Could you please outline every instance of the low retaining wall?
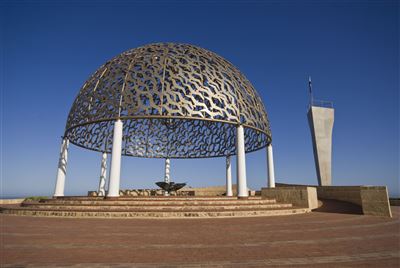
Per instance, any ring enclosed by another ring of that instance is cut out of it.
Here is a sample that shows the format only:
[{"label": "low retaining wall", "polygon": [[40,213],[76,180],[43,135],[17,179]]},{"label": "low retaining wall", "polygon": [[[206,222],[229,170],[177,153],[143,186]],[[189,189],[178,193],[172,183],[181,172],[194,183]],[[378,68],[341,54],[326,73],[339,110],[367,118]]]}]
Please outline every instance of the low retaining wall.
[{"label": "low retaining wall", "polygon": [[22,203],[25,199],[0,199],[0,205],[13,204],[18,204]]},{"label": "low retaining wall", "polygon": [[[157,189],[130,189],[126,190],[120,190],[119,195],[121,197],[139,197],[158,196],[163,196],[164,194],[163,190]],[[194,191],[184,191],[178,190],[180,191],[174,191],[169,194],[172,196],[191,196],[195,195]],[[88,196],[93,197],[98,197],[99,195],[97,191],[88,191]]]},{"label": "low retaining wall", "polygon": [[[180,190],[178,190],[178,192],[183,191],[192,191],[194,194],[194,196],[224,196],[226,193],[226,186],[210,186],[212,187],[192,188],[185,187]],[[235,183],[232,187],[233,195],[235,196],[237,192],[237,189]]]},{"label": "low retaining wall", "polygon": [[[226,186],[213,186],[211,187],[195,188],[185,187],[177,191],[174,191],[169,194],[172,196],[224,196],[226,193]],[[140,196],[163,196],[164,192],[160,189],[124,189],[119,191],[119,197]],[[95,197],[99,196],[97,191],[88,191],[88,196]],[[233,195],[236,196],[237,188],[235,184],[232,187]],[[249,190],[249,196],[253,196],[256,195],[256,191]]]},{"label": "low retaining wall", "polygon": [[318,203],[317,192],[315,187],[301,186],[284,186],[286,187],[268,188],[261,188],[261,198],[271,198],[275,199],[279,202],[286,203],[290,203],[298,207],[305,207],[310,209],[314,209],[318,207]]},{"label": "low retaining wall", "polygon": [[[358,205],[362,207],[363,214],[377,216],[392,217],[388,195],[387,186],[312,186],[316,188],[318,198],[323,199],[330,199],[349,202]],[[277,188],[285,188],[292,185],[282,184],[277,184]]]}]

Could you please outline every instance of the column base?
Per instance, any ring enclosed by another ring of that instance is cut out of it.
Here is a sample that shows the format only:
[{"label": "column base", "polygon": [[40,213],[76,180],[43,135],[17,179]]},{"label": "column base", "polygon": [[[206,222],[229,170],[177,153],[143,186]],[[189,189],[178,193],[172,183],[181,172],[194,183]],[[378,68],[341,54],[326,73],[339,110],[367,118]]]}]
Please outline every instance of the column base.
[{"label": "column base", "polygon": [[241,197],[236,197],[240,200],[246,200],[250,198],[247,196],[239,196]]}]

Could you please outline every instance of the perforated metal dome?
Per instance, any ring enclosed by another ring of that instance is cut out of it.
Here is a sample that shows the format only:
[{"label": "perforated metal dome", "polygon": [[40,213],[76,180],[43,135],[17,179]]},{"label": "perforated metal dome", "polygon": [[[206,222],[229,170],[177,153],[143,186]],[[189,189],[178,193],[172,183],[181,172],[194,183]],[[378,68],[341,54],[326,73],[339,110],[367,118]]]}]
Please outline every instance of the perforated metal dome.
[{"label": "perforated metal dome", "polygon": [[69,114],[64,135],[74,144],[88,149],[105,152],[111,152],[114,121],[119,118],[123,121],[123,155],[143,157],[174,158],[192,158],[226,156],[235,154],[236,125],[242,124],[245,130],[245,142],[246,152],[254,151],[262,148],[272,141],[268,117],[261,99],[252,85],[232,64],[214,53],[192,45],[171,43],[158,43],[144,46],[124,52],[104,64],[84,84],[74,102]]}]

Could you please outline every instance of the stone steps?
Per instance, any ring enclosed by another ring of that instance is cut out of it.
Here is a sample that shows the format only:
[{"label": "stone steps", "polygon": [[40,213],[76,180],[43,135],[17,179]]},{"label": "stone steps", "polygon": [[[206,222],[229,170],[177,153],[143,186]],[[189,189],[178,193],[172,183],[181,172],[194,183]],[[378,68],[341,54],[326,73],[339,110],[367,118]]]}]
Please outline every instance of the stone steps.
[{"label": "stone steps", "polygon": [[293,207],[292,204],[277,203],[275,199],[262,199],[259,197],[254,197],[247,199],[238,199],[235,197],[148,197],[111,199],[83,197],[64,197],[66,198],[46,199],[38,201],[23,202],[21,206],[6,206],[1,209],[2,213],[18,215],[43,216],[77,217],[124,218],[160,218],[211,217],[238,217],[267,216],[286,215],[310,212],[309,208],[303,208]]},{"label": "stone steps", "polygon": [[84,205],[99,206],[97,205],[106,206],[117,206],[119,205],[124,206],[128,205],[133,206],[167,206],[171,204],[184,206],[187,205],[240,205],[252,204],[255,205],[271,204],[275,204],[276,200],[272,199],[256,200],[216,200],[158,200],[104,200],[67,200],[51,199],[43,202],[23,202],[22,206],[27,206],[40,204],[57,205]]},{"label": "stone steps", "polygon": [[[211,201],[216,200],[214,201],[226,200],[224,201],[238,200],[237,197],[213,196],[167,196],[169,197],[163,196],[142,196],[138,197],[119,197],[117,201],[162,201],[160,200],[167,201],[191,201],[195,200],[200,201],[204,200],[205,201]],[[76,200],[82,201],[105,200],[109,200],[102,197],[89,197],[85,196],[75,197],[67,196],[69,197],[60,197],[52,199],[44,199],[42,200],[65,201],[71,200],[78,201]],[[265,200],[258,196],[250,196],[245,200]]]},{"label": "stone steps", "polygon": [[65,217],[98,218],[177,218],[198,217],[202,218],[221,217],[243,217],[266,216],[290,215],[310,212],[310,210],[306,208],[275,209],[240,210],[218,211],[163,211],[77,211],[55,210],[40,210],[19,208],[9,209],[3,209],[1,213],[9,214],[31,216]]},{"label": "stone steps", "polygon": [[247,204],[225,205],[184,205],[179,206],[175,204],[158,206],[158,205],[145,206],[139,205],[97,205],[93,206],[89,205],[61,205],[63,206],[52,204],[53,205],[41,204],[31,204],[28,206],[23,206],[22,208],[32,209],[55,210],[87,210],[102,211],[107,210],[111,211],[118,210],[145,211],[158,211],[163,210],[182,211],[180,210],[189,211],[198,211],[221,210],[241,210],[260,209],[283,208],[288,208],[292,207],[292,204],[258,204],[252,205]]}]

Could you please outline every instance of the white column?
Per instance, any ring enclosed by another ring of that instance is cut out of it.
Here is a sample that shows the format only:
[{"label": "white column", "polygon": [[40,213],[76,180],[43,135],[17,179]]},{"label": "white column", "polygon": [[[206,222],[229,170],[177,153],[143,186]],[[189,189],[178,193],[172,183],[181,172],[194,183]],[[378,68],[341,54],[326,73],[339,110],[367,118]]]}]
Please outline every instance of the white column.
[{"label": "white column", "polygon": [[100,176],[98,194],[100,196],[105,196],[105,188],[107,172],[107,153],[103,151],[102,156],[101,165]]},{"label": "white column", "polygon": [[270,188],[274,188],[275,186],[275,176],[274,169],[273,152],[272,145],[271,143],[267,145],[267,152],[268,178],[268,185]]},{"label": "white column", "polygon": [[[165,173],[164,182],[169,183],[170,183],[170,160],[171,159],[167,158],[165,160]],[[169,193],[166,191],[164,191],[164,196],[169,196]]]},{"label": "white column", "polygon": [[233,196],[232,186],[232,182],[231,165],[231,158],[232,157],[228,156],[226,158],[226,196],[230,197]]},{"label": "white column", "polygon": [[248,197],[247,181],[246,176],[245,150],[244,130],[242,125],[239,125],[237,128],[236,146],[237,152],[237,195],[239,198],[242,197]]},{"label": "white column", "polygon": [[59,160],[58,165],[57,175],[55,188],[54,197],[57,197],[64,196],[64,190],[66,173],[67,163],[68,151],[69,141],[67,138],[63,138],[61,145]]},{"label": "white column", "polygon": [[111,163],[109,183],[108,197],[119,197],[120,181],[121,156],[122,146],[123,125],[122,121],[118,119],[114,124],[113,139],[112,150]]}]

